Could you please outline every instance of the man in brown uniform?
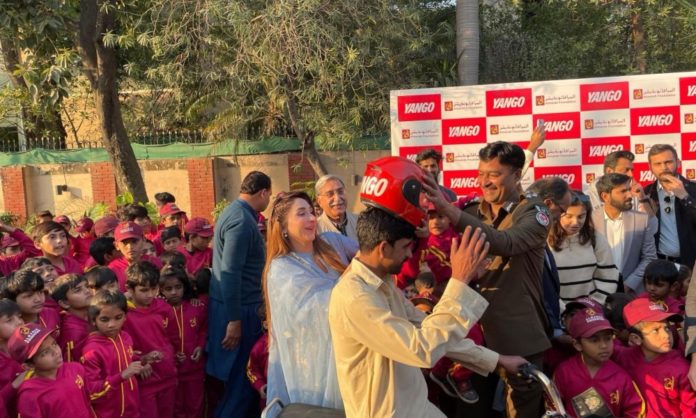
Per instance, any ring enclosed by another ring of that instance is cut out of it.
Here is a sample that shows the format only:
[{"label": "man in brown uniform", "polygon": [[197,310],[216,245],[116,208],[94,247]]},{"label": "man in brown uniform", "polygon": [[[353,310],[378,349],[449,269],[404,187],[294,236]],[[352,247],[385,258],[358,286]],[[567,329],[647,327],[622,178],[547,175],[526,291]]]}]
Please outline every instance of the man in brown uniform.
[{"label": "man in brown uniform", "polygon": [[[548,206],[540,199],[534,196],[520,196],[518,186],[525,159],[524,152],[519,146],[503,142],[493,142],[479,151],[479,180],[483,198],[480,203],[471,205],[461,211],[446,201],[434,182],[426,177],[424,188],[429,198],[440,212],[449,217],[460,231],[469,225],[483,229],[490,244],[491,264],[477,282],[478,290],[490,304],[480,321],[488,347],[502,354],[511,355],[520,355],[541,368],[543,352],[551,346],[547,333],[549,326],[544,307],[542,284],[542,271],[544,263],[546,239],[553,215],[559,216],[570,203],[570,194],[564,197],[564,202],[549,202]],[[506,408],[508,417],[536,418],[542,415],[543,390],[539,384],[531,383],[502,371],[501,376],[506,386]]]}]

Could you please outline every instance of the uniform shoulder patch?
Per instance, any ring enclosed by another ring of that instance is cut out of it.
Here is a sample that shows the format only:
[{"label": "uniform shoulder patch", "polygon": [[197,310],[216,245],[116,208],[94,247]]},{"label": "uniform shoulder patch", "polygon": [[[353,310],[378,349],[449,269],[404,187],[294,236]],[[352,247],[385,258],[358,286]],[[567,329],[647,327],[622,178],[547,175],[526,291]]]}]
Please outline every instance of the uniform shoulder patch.
[{"label": "uniform shoulder patch", "polygon": [[550,221],[549,216],[545,213],[541,211],[538,211],[535,216],[538,223],[543,226],[546,227],[549,225]]}]

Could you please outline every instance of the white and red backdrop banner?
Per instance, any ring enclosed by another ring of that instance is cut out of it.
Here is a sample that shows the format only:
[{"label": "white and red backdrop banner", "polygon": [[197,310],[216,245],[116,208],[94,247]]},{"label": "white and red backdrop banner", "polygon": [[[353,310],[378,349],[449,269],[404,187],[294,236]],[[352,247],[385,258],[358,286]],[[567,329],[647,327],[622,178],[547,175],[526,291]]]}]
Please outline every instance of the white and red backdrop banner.
[{"label": "white and red backdrop banner", "polygon": [[582,79],[392,91],[390,99],[392,154],[412,159],[423,149],[434,148],[443,154],[441,183],[461,195],[478,191],[477,173],[479,149],[487,143],[501,140],[518,144],[525,148],[539,119],[543,119],[546,130],[546,142],[537,150],[534,160],[522,182],[525,187],[537,179],[549,176],[560,176],[570,183],[572,188],[586,190],[589,183],[602,174],[602,164],[606,155],[619,149],[630,150],[636,155],[634,177],[643,184],[655,181],[648,168],[647,155],[652,144],[668,143],[676,148],[682,159],[682,175],[696,181],[696,72]]}]

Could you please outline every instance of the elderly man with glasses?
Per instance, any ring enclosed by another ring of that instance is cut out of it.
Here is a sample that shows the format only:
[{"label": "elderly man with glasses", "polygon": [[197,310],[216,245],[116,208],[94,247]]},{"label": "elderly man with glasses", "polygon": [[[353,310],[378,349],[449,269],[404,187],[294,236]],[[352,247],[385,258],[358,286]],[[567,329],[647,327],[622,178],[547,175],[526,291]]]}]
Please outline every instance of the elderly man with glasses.
[{"label": "elderly man with glasses", "polygon": [[357,234],[356,229],[357,219],[356,215],[346,211],[347,207],[345,186],[342,180],[337,176],[329,174],[321,177],[315,184],[316,200],[322,210],[322,214],[317,219],[318,233],[331,232],[336,232],[348,237],[357,242]]}]

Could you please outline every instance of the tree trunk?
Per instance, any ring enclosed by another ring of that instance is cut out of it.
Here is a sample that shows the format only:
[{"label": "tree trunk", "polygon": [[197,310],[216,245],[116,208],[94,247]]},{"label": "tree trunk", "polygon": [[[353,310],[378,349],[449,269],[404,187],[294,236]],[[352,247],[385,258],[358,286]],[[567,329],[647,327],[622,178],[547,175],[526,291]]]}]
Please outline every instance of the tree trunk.
[{"label": "tree trunk", "polygon": [[303,127],[298,103],[292,89],[292,84],[288,78],[283,83],[286,91],[288,112],[292,128],[301,142],[303,149],[303,153],[312,168],[318,177],[329,174],[322,162],[319,154],[316,149],[314,137],[316,133],[306,131]]},{"label": "tree trunk", "polygon": [[136,202],[148,202],[142,174],[129,141],[123,121],[118,93],[118,66],[116,52],[113,48],[105,46],[102,40],[103,34],[115,28],[115,7],[104,8],[102,3],[111,3],[111,0],[81,0],[80,27],[78,42],[85,72],[95,96],[95,105],[101,128],[103,144],[112,161],[119,191],[129,191]]},{"label": "tree trunk", "polygon": [[634,53],[634,61],[639,72],[644,75],[647,71],[647,65],[645,41],[645,35],[642,23],[642,10],[643,2],[636,1],[630,5],[631,13],[631,20],[632,38]]},{"label": "tree trunk", "polygon": [[458,80],[460,85],[473,85],[478,84],[479,60],[479,0],[456,0],[456,41],[457,63]]}]

